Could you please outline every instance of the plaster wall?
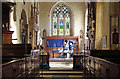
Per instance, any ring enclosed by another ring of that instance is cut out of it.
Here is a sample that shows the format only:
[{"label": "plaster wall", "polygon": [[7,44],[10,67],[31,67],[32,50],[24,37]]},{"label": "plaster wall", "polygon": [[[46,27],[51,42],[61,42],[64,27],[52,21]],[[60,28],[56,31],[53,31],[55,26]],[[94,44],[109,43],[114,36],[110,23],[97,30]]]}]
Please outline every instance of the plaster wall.
[{"label": "plaster wall", "polygon": [[[29,20],[31,16],[31,7],[32,3],[28,2],[27,1],[25,5],[21,2],[16,2],[16,16],[15,14],[16,18],[16,21],[13,21],[13,16],[11,13],[11,27],[12,29],[10,29],[14,31],[14,32],[12,36],[12,39],[18,39],[16,40],[11,41],[14,43],[12,44],[17,44],[21,43],[20,30],[20,22],[22,10],[24,9],[26,14],[27,24],[29,24]],[[29,26],[28,27],[29,29]],[[15,29],[13,29],[13,28],[14,28]]]},{"label": "plaster wall", "polygon": [[108,45],[104,48],[102,47],[103,50],[109,50],[110,48],[110,15],[109,8],[110,10],[109,6],[110,8],[110,3],[109,2],[105,2],[104,5],[103,10],[104,8],[103,15],[103,24],[102,28],[103,26],[102,32],[102,36],[107,36],[107,40],[106,38],[107,42],[106,44]]},{"label": "plaster wall", "polygon": [[103,3],[99,2],[98,4],[97,2],[96,13],[96,32],[95,36],[96,34],[95,39],[95,48],[97,49],[101,49],[102,47],[102,34],[103,20]]},{"label": "plaster wall", "polygon": [[[111,41],[109,41],[110,39],[110,22],[109,18],[110,20],[109,6],[109,4],[111,3],[107,2],[102,3],[104,2],[99,2],[97,3],[96,12],[96,33],[95,44],[95,48],[98,49],[102,50],[100,49],[105,50],[111,49],[110,48],[109,42]],[[106,44],[108,45],[104,48],[103,49],[102,42],[102,37],[105,36],[107,37],[106,41],[108,42]]]}]

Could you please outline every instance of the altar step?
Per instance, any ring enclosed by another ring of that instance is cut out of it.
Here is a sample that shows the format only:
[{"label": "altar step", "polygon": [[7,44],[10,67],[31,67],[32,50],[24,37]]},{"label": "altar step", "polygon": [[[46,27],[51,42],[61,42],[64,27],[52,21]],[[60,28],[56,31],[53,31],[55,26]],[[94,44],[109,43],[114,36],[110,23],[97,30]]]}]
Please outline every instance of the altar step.
[{"label": "altar step", "polygon": [[51,70],[47,71],[40,71],[36,73],[39,73],[41,75],[83,75],[84,74],[83,71],[79,71],[69,70],[65,71],[67,70]]},{"label": "altar step", "polygon": [[78,78],[78,79],[91,77],[93,76],[89,73],[85,73],[85,71],[83,70],[40,70],[38,71],[33,72],[28,76],[31,78],[36,78],[34,79],[38,78],[51,79],[55,79],[53,78],[57,79],[55,78],[60,79],[74,79]]},{"label": "altar step", "polygon": [[75,69],[77,70],[73,69],[73,62],[62,62],[64,61],[60,62],[54,62],[56,61],[52,62],[49,62],[50,69],[49,70],[39,69],[31,73],[29,76],[30,77],[33,79],[36,78],[34,79],[38,78],[51,79],[77,79],[75,78],[79,79],[82,79],[92,77],[92,74],[91,74],[84,69]]},{"label": "altar step", "polygon": [[[58,68],[57,65],[53,66],[52,64],[49,70],[39,69],[35,71],[30,73],[27,77],[29,77],[33,79],[39,78],[50,79],[77,79],[75,78],[80,79],[83,78],[81,79],[92,77],[93,75],[89,73],[89,72],[84,69],[76,69],[78,70],[73,69],[71,65],[68,66],[68,68],[64,66],[61,66],[66,64],[67,63],[63,64],[63,63],[62,61],[62,65],[57,64],[60,66]],[[56,64],[58,63],[53,63]],[[70,62],[69,64],[71,64]]]}]

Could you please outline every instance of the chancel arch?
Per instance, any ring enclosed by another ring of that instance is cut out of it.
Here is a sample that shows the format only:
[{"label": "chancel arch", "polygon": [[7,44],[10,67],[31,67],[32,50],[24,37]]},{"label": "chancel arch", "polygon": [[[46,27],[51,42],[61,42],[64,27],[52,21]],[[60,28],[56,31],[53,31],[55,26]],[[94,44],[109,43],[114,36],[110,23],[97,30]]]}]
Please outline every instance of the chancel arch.
[{"label": "chancel arch", "polygon": [[56,3],[52,6],[52,7],[50,11],[50,26],[51,32],[50,30],[51,36],[70,36],[71,34],[71,27],[73,26],[72,23],[74,21],[73,18],[73,12],[71,8],[66,2],[61,1]]},{"label": "chancel arch", "polygon": [[21,43],[23,44],[27,43],[28,37],[27,39],[28,33],[28,29],[27,18],[25,10],[23,9],[21,14],[20,25],[20,31]]}]

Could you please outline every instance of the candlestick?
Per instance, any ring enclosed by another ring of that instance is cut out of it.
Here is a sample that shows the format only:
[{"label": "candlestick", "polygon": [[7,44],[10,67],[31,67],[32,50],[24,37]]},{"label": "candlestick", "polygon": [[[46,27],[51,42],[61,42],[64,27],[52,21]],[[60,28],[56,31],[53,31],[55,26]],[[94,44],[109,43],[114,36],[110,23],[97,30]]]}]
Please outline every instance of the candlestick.
[{"label": "candlestick", "polygon": [[4,29],[4,25],[3,23],[3,27]]},{"label": "candlestick", "polygon": [[8,23],[6,23],[6,27],[8,31]]}]

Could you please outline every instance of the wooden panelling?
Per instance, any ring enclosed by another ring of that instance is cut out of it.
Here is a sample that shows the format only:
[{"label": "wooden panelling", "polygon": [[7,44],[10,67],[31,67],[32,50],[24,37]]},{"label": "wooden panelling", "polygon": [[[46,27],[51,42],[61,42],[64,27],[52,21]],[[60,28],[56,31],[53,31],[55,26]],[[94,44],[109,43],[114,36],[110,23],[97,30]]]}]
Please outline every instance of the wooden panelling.
[{"label": "wooden panelling", "polygon": [[12,44],[12,35],[13,31],[5,31],[7,32],[3,32],[2,35],[2,44]]},{"label": "wooden panelling", "polygon": [[91,53],[90,54],[91,56],[98,57],[98,58],[105,59],[114,63],[119,64],[120,64],[120,50],[90,50]]}]

